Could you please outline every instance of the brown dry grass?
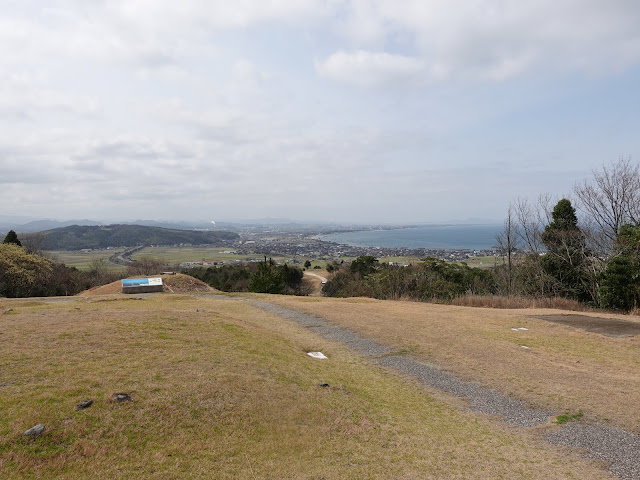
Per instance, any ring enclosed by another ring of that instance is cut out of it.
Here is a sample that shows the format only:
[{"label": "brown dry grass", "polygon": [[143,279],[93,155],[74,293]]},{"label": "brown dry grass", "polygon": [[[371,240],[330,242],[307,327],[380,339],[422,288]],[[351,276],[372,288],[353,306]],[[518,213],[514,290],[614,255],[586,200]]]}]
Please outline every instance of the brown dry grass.
[{"label": "brown dry grass", "polygon": [[[363,362],[345,349],[283,319],[254,308],[237,299],[164,294],[137,301],[134,296],[77,298],[62,301],[0,300],[0,319],[0,471],[3,479],[50,478],[78,479],[99,478],[175,479],[198,478],[294,478],[298,479],[455,478],[610,478],[592,462],[566,456],[535,440],[424,394],[424,389]],[[43,437],[27,441],[20,433],[38,422],[48,427]],[[128,392],[134,397],[132,403],[114,404],[108,400],[113,392]],[[330,360],[318,361],[305,356],[307,350],[322,350]],[[93,407],[76,413],[73,406],[84,399],[95,399]]]},{"label": "brown dry grass", "polygon": [[543,308],[547,309],[551,308],[555,309],[571,311],[590,311],[591,309],[574,300],[559,297],[551,298],[544,297],[540,298],[517,296],[479,295],[472,295],[470,294],[457,297],[450,302],[452,305],[474,307],[508,309],[525,309],[529,308],[538,309]]},{"label": "brown dry grass", "polygon": [[[499,391],[528,401],[532,406],[548,408],[558,412],[583,410],[587,419],[614,423],[631,431],[640,432],[640,336],[629,338],[615,338],[537,319],[531,315],[562,313],[558,310],[503,310],[396,301],[383,301],[362,298],[348,299],[319,299],[271,297],[277,303],[321,316],[331,321],[377,339],[399,351],[405,351],[455,372],[464,379],[478,380]],[[637,317],[607,314],[603,316],[639,322]],[[511,331],[516,327],[527,327],[529,331]]]}]

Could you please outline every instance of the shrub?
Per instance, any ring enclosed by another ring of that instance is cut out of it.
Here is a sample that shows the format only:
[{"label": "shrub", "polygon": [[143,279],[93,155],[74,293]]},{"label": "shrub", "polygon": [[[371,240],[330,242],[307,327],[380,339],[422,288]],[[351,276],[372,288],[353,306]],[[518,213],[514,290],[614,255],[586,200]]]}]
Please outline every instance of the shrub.
[{"label": "shrub", "polygon": [[18,297],[35,296],[37,292],[44,291],[50,279],[53,270],[52,261],[38,255],[28,253],[21,247],[13,243],[4,243],[0,245],[0,295],[8,297]]},{"label": "shrub", "polygon": [[638,304],[638,290],[637,285],[640,274],[637,267],[628,256],[623,255],[610,259],[604,272],[600,288],[600,302],[602,307],[612,309],[629,311]]}]

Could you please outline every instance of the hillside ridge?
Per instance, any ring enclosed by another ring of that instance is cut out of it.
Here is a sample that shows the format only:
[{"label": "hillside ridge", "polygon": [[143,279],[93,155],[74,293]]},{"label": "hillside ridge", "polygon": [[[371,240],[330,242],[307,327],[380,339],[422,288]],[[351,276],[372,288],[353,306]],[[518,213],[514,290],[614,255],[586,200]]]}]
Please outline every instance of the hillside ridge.
[{"label": "hillside ridge", "polygon": [[226,231],[194,231],[135,225],[129,225],[113,224],[115,225],[96,226],[73,225],[39,232],[46,235],[40,247],[46,250],[69,250],[92,249],[112,247],[130,247],[138,245],[159,245],[196,244],[222,245],[240,238],[237,233]]}]

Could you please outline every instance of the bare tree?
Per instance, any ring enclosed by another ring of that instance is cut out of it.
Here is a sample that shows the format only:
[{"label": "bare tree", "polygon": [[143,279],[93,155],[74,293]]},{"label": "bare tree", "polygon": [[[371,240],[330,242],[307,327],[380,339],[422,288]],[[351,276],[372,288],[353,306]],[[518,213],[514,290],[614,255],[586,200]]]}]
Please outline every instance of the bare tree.
[{"label": "bare tree", "polygon": [[513,262],[516,250],[517,250],[520,236],[518,223],[517,223],[513,205],[511,203],[508,208],[507,215],[504,223],[504,227],[503,231],[496,235],[497,246],[503,259],[506,259],[506,272],[507,294],[511,295],[513,288]]},{"label": "bare tree", "polygon": [[575,186],[574,190],[579,200],[578,207],[583,212],[591,219],[599,232],[594,235],[594,240],[602,243],[602,248],[610,251],[619,241],[620,227],[626,223],[637,225],[640,218],[640,171],[638,165],[631,162],[630,158],[621,158],[609,166],[603,165],[602,170],[593,170],[593,181],[586,181]]},{"label": "bare tree", "polygon": [[138,260],[132,261],[134,262],[127,267],[127,275],[153,275],[160,274],[162,271],[167,269],[166,265],[161,259],[150,257],[143,257]]},{"label": "bare tree", "polygon": [[514,208],[515,215],[518,225],[517,232],[519,244],[529,254],[522,257],[518,267],[514,269],[513,282],[518,284],[517,288],[522,292],[533,295],[540,296],[548,295],[554,291],[555,280],[545,272],[541,260],[547,251],[543,241],[543,235],[546,226],[553,221],[552,215],[553,207],[559,200],[549,194],[541,194],[534,201],[524,198],[517,199]]},{"label": "bare tree", "polygon": [[514,207],[514,211],[518,224],[517,232],[522,243],[531,253],[538,254],[545,250],[542,241],[542,235],[544,228],[551,220],[551,213],[553,198],[548,194],[542,194],[538,198],[535,204],[524,198],[518,199]]},{"label": "bare tree", "polygon": [[109,273],[109,265],[108,261],[104,258],[95,258],[91,261],[88,273],[91,282],[93,286],[101,285],[109,282],[106,281],[109,280],[110,282]]},{"label": "bare tree", "polygon": [[22,246],[30,253],[42,255],[43,251],[42,246],[48,234],[44,232],[38,232],[32,233],[22,234],[22,240],[21,238]]}]

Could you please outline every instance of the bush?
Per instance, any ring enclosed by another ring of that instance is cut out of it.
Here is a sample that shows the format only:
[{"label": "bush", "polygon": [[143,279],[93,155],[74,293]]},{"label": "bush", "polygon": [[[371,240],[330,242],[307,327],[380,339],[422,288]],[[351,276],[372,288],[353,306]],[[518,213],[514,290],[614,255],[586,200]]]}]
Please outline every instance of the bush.
[{"label": "bush", "polygon": [[127,275],[130,276],[141,275],[145,276],[152,275],[157,275],[164,271],[170,269],[162,260],[151,257],[145,257],[134,261],[127,268]]},{"label": "bush", "polygon": [[283,265],[277,265],[271,258],[262,262],[231,265],[224,265],[219,267],[199,268],[191,269],[184,272],[203,281],[214,288],[223,291],[232,292],[248,292],[282,294],[305,295],[309,293],[307,288],[303,281],[304,272],[300,268]]},{"label": "bush", "polygon": [[8,297],[22,297],[35,296],[37,292],[44,291],[50,279],[53,270],[52,261],[38,255],[28,253],[21,247],[13,243],[4,243],[0,245],[0,295]]},{"label": "bush", "polygon": [[418,265],[405,267],[389,265],[375,266],[376,260],[372,257],[360,257],[351,264],[349,269],[342,269],[334,273],[322,290],[324,295],[337,297],[366,296],[382,299],[401,299],[406,298],[426,301],[435,300],[450,300],[465,293],[476,294],[489,294],[495,291],[493,275],[490,271],[470,268],[466,265],[453,264],[430,258]]},{"label": "bush", "polygon": [[640,274],[637,267],[628,256],[622,255],[610,260],[603,274],[600,290],[600,302],[602,307],[611,309],[628,311],[635,307],[638,303],[638,282]]},{"label": "bush", "polygon": [[249,280],[251,275],[251,271],[248,264],[238,264],[234,265],[225,265],[217,267],[201,268],[196,268],[183,271],[192,276],[201,280],[216,289],[227,292],[247,292]]}]

